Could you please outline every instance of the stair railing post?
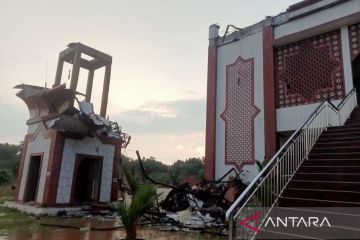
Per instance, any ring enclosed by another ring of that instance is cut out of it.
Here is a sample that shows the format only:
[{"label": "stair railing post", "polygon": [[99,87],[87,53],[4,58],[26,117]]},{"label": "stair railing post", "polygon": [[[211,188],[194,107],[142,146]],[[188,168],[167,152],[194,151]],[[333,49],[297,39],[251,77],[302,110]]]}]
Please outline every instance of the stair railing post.
[{"label": "stair railing post", "polygon": [[276,189],[277,197],[279,197],[280,193],[280,189],[279,185],[280,185],[279,166],[280,162],[279,164],[279,157],[277,157],[276,170]]},{"label": "stair railing post", "polygon": [[330,103],[326,102],[326,121],[325,130],[327,130],[327,128],[329,125],[329,105],[328,104]]},{"label": "stair railing post", "polygon": [[309,146],[309,142],[308,137],[309,139],[309,133],[308,135],[309,129],[307,128],[303,129],[305,130],[304,139],[305,137],[305,149],[306,159],[308,159],[308,152]]},{"label": "stair railing post", "polygon": [[355,95],[354,100],[354,105],[356,108],[357,104],[357,94],[355,90],[354,93],[354,97]]},{"label": "stair railing post", "polygon": [[233,220],[234,214],[232,213],[229,219],[229,230],[230,228],[229,235],[229,240],[233,240],[234,238],[234,226],[233,222],[234,224],[234,218]]}]

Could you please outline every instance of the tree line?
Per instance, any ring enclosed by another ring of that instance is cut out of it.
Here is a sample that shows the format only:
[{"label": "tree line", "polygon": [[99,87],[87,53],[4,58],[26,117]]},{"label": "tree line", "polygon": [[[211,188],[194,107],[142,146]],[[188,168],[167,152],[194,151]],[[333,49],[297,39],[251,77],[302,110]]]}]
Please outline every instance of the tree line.
[{"label": "tree line", "polygon": [[14,180],[16,177],[19,165],[21,144],[18,145],[6,143],[0,143],[0,185],[3,184],[8,183]]},{"label": "tree line", "polygon": [[[194,178],[201,182],[204,176],[204,158],[191,158],[184,160],[176,160],[173,164],[169,165],[163,163],[159,161],[157,161],[155,157],[150,157],[148,158],[143,158],[142,161],[144,167],[147,172],[149,172],[149,176],[155,180],[166,183],[171,184],[178,185],[187,178],[190,177]],[[122,155],[121,166],[123,168],[129,169],[130,172],[138,174],[141,173],[141,170],[139,161],[126,156]]]},{"label": "tree line", "polygon": [[[143,162],[144,168],[149,172],[149,176],[158,181],[164,182],[165,183],[178,185],[185,179],[191,176],[199,181],[203,179],[204,171],[204,167],[203,158],[191,158],[184,160],[178,160],[170,165],[165,164],[159,161],[154,157],[143,158]],[[15,180],[19,165],[21,148],[21,144],[16,145],[7,143],[0,143],[0,184],[10,183]],[[138,174],[141,172],[139,161],[128,157],[122,154],[121,159],[121,167],[128,169],[132,172]]]}]

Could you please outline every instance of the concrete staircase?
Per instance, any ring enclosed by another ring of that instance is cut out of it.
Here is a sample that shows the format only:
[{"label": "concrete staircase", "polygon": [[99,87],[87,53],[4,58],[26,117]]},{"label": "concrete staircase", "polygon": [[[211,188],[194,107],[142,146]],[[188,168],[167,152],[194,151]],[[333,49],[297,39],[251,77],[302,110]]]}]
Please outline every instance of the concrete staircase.
[{"label": "concrete staircase", "polygon": [[276,239],[336,239],[341,239],[342,233],[352,239],[360,239],[360,108],[355,108],[350,117],[344,126],[336,127],[329,127],[319,138],[310,153],[308,159],[304,161],[291,180],[279,198],[279,207],[284,210],[288,216],[302,214],[306,211],[313,213],[313,210],[318,208],[323,211],[322,216],[326,216],[330,218],[345,219],[345,221],[340,220],[332,227],[325,230],[313,231],[304,231],[300,229],[294,229],[288,230],[288,228],[282,230],[267,228],[256,237],[256,239]]},{"label": "concrete staircase", "polygon": [[331,127],[321,135],[309,155],[309,159],[305,160],[296,173],[290,182],[280,198],[279,206],[291,207],[360,207],[360,108],[356,108],[351,115],[350,119],[346,122],[344,126],[336,127]]}]

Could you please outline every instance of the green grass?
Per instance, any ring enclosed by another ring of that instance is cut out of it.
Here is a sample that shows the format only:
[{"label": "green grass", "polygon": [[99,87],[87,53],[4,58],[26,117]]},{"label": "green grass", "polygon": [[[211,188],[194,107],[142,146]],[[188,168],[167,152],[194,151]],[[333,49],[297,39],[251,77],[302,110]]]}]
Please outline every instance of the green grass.
[{"label": "green grass", "polygon": [[[38,225],[35,219],[35,217],[24,214],[16,210],[10,209],[0,206],[0,235],[5,235],[12,231],[19,231],[30,232],[34,230]],[[13,200],[13,192],[10,186],[6,185],[4,186],[0,186],[0,204],[4,204],[4,201],[9,201]]]},{"label": "green grass", "polygon": [[11,186],[7,185],[0,185],[0,204],[3,204],[5,200],[6,201],[10,201],[13,200],[13,191],[11,190]]},{"label": "green grass", "polygon": [[7,233],[13,231],[31,231],[35,229],[38,225],[35,219],[35,217],[27,215],[15,210],[6,208],[4,207],[0,207],[0,233],[6,234]]}]

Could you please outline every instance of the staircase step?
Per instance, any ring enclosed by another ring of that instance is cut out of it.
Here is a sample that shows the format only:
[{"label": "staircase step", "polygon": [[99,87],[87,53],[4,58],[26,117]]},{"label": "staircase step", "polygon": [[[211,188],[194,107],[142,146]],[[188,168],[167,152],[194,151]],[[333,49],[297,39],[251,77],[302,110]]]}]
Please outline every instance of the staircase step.
[{"label": "staircase step", "polygon": [[342,146],[324,147],[315,147],[315,146],[311,149],[311,153],[354,153],[359,152],[360,155],[360,146],[356,145],[357,146]]},{"label": "staircase step", "polygon": [[299,180],[291,180],[288,185],[287,187],[291,188],[304,189],[332,190],[347,191],[360,191],[360,183],[352,182],[344,182],[324,181],[319,181]]},{"label": "staircase step", "polygon": [[360,207],[360,203],[349,202],[337,201],[331,201],[314,199],[300,198],[281,197],[279,199],[279,206],[284,207]]},{"label": "staircase step", "polygon": [[356,118],[352,118],[348,119],[345,123],[345,125],[348,125],[350,123],[354,124],[358,124],[360,121],[360,120],[357,116]]},{"label": "staircase step", "polygon": [[326,132],[327,133],[334,133],[345,132],[360,131],[360,121],[359,124],[348,125],[333,127],[328,127]]},{"label": "staircase step", "polygon": [[333,131],[333,132],[326,131],[318,138],[321,139],[337,138],[350,137],[360,137],[360,131],[344,132],[343,131],[337,132]]},{"label": "staircase step", "polygon": [[282,195],[284,197],[313,199],[330,201],[351,202],[358,203],[360,204],[360,192],[352,191],[325,190],[309,189],[301,189],[291,188],[287,187],[284,191]]},{"label": "staircase step", "polygon": [[297,173],[293,176],[293,180],[304,180],[323,181],[327,181],[346,182],[355,182],[359,183],[360,181],[360,173],[356,174],[350,173]]},{"label": "staircase step", "polygon": [[[360,239],[360,229],[356,228],[346,227],[339,227],[331,225],[331,227],[324,226],[320,228],[314,227],[310,230],[306,227],[292,227],[294,228],[286,227],[281,227],[272,228],[268,226],[263,229],[256,235],[256,239],[274,239],[278,240],[283,239],[289,240],[290,239],[319,239],[317,240],[324,239],[344,239],[344,236],[346,236],[346,239]],[[353,221],[359,221],[360,217]]]},{"label": "staircase step", "polygon": [[316,143],[323,143],[340,142],[347,142],[360,141],[360,137],[358,136],[353,137],[355,136],[339,137],[324,137],[320,136]]},{"label": "staircase step", "polygon": [[333,147],[356,147],[360,148],[360,137],[358,140],[348,141],[344,141],[322,142],[316,142],[316,145],[315,143],[314,148],[318,148]]},{"label": "staircase step", "polygon": [[261,231],[256,235],[256,239],[282,239],[286,240],[291,239],[314,239],[307,236],[296,234],[288,233],[277,231],[273,231],[266,229],[261,229]]},{"label": "staircase step", "polygon": [[347,126],[356,125],[360,123],[360,121],[356,120],[357,121],[353,120],[350,120],[346,122],[345,125]]},{"label": "staircase step", "polygon": [[357,116],[352,116],[344,122],[346,123],[352,120],[352,121],[356,121],[360,122],[360,116],[356,115]]},{"label": "staircase step", "polygon": [[[342,207],[336,208],[326,208],[300,207],[301,208],[276,207],[277,211],[283,212],[288,215],[289,212],[297,211],[306,212],[309,214],[304,213],[303,215],[311,215],[315,212],[318,212],[328,216],[333,215],[344,215],[350,217],[356,217],[356,218],[360,217],[360,208],[355,208],[357,209],[351,208]],[[354,228],[360,228],[359,224],[356,222],[350,222],[348,225],[352,226]],[[352,224],[356,223],[355,224],[355,225]]]},{"label": "staircase step", "polygon": [[359,173],[360,175],[360,166],[329,166],[324,165],[320,166],[302,166],[298,169],[297,173]]},{"label": "staircase step", "polygon": [[358,159],[312,159],[306,160],[303,162],[303,166],[324,166],[322,165],[329,166],[360,166],[360,158]]},{"label": "staircase step", "polygon": [[360,122],[355,121],[357,122],[350,122],[349,124],[348,120],[345,124],[345,125],[339,127],[347,127],[358,126],[360,123]]},{"label": "staircase step", "polygon": [[[360,152],[350,152],[351,153],[346,152],[338,153],[330,153],[332,152],[326,153],[312,153],[312,151],[309,155],[309,159],[360,159]],[[358,150],[359,151],[360,151],[360,149]]]}]

